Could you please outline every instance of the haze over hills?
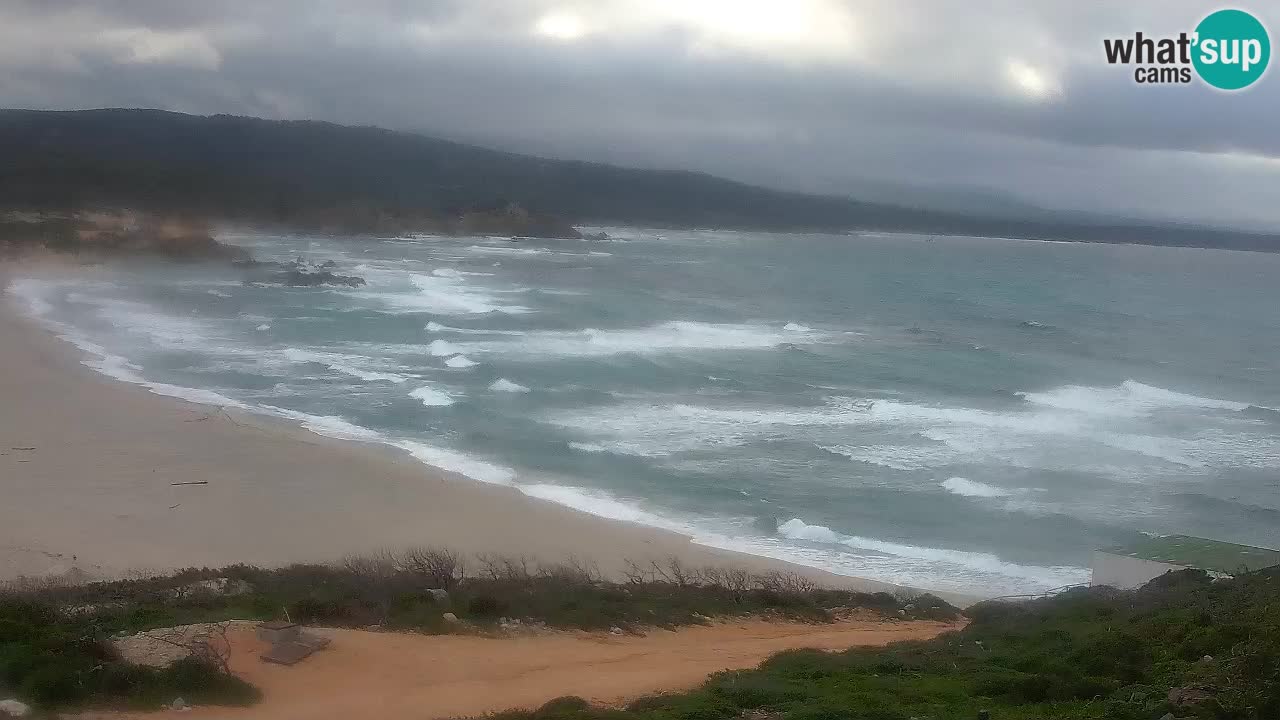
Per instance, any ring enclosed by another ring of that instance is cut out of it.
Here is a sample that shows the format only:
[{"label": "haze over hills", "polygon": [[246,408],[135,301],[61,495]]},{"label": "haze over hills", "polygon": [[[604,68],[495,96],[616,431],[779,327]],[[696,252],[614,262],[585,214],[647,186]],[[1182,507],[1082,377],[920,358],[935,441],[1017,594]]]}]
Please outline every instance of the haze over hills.
[{"label": "haze over hills", "polygon": [[340,224],[350,229],[431,228],[432,221],[516,204],[539,217],[553,217],[576,223],[627,223],[664,226],[806,230],[872,230],[1232,248],[1273,251],[1280,248],[1278,236],[1195,226],[1117,221],[1047,211],[1023,217],[984,209],[970,214],[954,208],[930,209],[766,189],[694,172],[645,170],[508,153],[372,127],[352,127],[312,121],[274,121],[227,115],[197,116],[154,110],[103,109],[79,111],[0,110],[0,203],[10,207],[53,207],[120,206],[153,211],[198,213],[217,219],[309,225]]}]

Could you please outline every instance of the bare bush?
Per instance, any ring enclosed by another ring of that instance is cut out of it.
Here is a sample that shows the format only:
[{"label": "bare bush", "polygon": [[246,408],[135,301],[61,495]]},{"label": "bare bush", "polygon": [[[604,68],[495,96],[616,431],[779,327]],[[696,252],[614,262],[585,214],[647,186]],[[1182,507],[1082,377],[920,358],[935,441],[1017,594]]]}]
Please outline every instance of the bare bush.
[{"label": "bare bush", "polygon": [[732,595],[734,602],[741,603],[745,600],[746,594],[755,584],[756,580],[748,570],[731,567],[727,568],[707,567],[700,571],[701,582],[705,585],[727,591]]},{"label": "bare bush", "polygon": [[395,590],[395,583],[399,561],[393,550],[381,549],[365,555],[348,555],[343,560],[342,567],[354,577],[377,605],[380,613],[381,622],[385,624],[389,617]]},{"label": "bare bush", "polygon": [[487,554],[482,554],[477,556],[481,574],[491,580],[518,583],[527,583],[535,576],[530,568],[530,559],[524,556],[507,556]]},{"label": "bare bush", "polygon": [[449,549],[428,547],[424,548],[411,548],[403,552],[399,559],[399,568],[409,574],[420,577],[433,588],[451,590],[465,578],[465,560],[457,553]]},{"label": "bare bush", "polygon": [[803,594],[811,592],[817,588],[816,583],[811,579],[793,572],[772,571],[754,578],[756,586],[762,590],[788,594]]},{"label": "bare bush", "polygon": [[635,585],[640,585],[654,582],[656,576],[652,567],[650,564],[641,564],[629,558],[625,560],[625,566],[621,573],[628,583]]},{"label": "bare bush", "polygon": [[659,581],[679,587],[690,587],[698,584],[698,574],[694,569],[687,567],[677,556],[671,556],[663,563],[659,563],[655,560],[650,563],[656,577]]},{"label": "bare bush", "polygon": [[578,585],[593,585],[603,582],[603,577],[595,561],[584,561],[577,557],[571,555],[566,561],[547,565],[539,565],[537,574],[541,577],[551,579],[567,584]]}]

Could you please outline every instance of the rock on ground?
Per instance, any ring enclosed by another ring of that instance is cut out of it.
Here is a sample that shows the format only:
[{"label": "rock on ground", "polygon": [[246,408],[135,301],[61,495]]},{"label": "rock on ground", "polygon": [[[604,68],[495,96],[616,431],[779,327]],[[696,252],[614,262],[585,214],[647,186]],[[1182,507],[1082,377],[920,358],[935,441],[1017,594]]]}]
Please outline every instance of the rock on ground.
[{"label": "rock on ground", "polygon": [[228,630],[251,629],[258,623],[238,620],[225,623],[210,623],[154,629],[127,636],[111,639],[111,645],[122,660],[133,664],[163,669],[190,655],[193,642],[203,637],[218,638],[220,625],[226,625]]}]

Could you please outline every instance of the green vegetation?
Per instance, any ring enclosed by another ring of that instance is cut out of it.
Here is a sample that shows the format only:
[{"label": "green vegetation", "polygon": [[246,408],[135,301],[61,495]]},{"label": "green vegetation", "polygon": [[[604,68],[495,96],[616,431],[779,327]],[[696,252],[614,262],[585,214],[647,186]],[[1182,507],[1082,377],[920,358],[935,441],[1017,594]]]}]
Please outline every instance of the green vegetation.
[{"label": "green vegetation", "polygon": [[[787,573],[751,574],[744,571],[685,567],[675,560],[632,566],[627,583],[605,582],[594,567],[576,562],[543,566],[521,558],[480,556],[468,570],[460,556],[447,550],[421,549],[350,557],[337,566],[296,565],[270,570],[247,566],[182,571],[172,576],[28,590],[21,597],[93,616],[99,627],[110,633],[233,619],[266,620],[286,617],[298,623],[343,627],[375,626],[431,633],[484,630],[507,618],[559,628],[593,630],[647,626],[667,627],[704,623],[706,617],[767,614],[804,621],[829,622],[837,610],[864,608],[903,618],[954,619],[958,610],[930,594],[912,597],[820,589],[802,577]],[[441,617],[447,611],[466,623],[455,625]],[[430,591],[446,590],[447,600]]]},{"label": "green vegetation", "polygon": [[985,603],[970,609],[971,625],[928,642],[904,643],[881,649],[854,649],[838,654],[799,650],[776,655],[756,670],[719,673],[696,691],[639,699],[622,711],[593,708],[576,698],[559,698],[537,711],[504,713],[500,720],[771,720],[974,720],[981,708],[990,710],[992,719],[1103,718],[1110,720],[1156,720],[1167,713],[1182,717],[1270,720],[1280,717],[1280,573],[1262,572],[1214,583],[1200,570],[1169,574],[1138,591],[1122,592],[1107,588],[1081,589],[1029,603]]},{"label": "green vegetation", "polygon": [[[996,720],[1075,719],[1156,720],[1164,716],[1252,720],[1280,718],[1280,570],[1274,568],[1215,582],[1200,570],[1171,573],[1134,592],[1088,587],[1029,602],[987,602],[968,609],[969,626],[933,640],[833,653],[798,651],[777,654],[757,669],[716,674],[695,691],[639,699],[622,710],[596,708],[577,698],[560,698],[535,711],[504,713],[499,720],[971,720],[984,708]],[[627,583],[604,582],[594,570],[576,563],[539,567],[517,558],[482,558],[466,573],[458,556],[446,551],[426,549],[352,557],[337,567],[299,565],[272,571],[238,565],[220,570],[189,570],[168,577],[18,591],[0,602],[0,684],[45,708],[92,703],[151,705],[178,695],[198,703],[248,702],[253,692],[208,664],[186,661],[165,672],[124,667],[103,650],[102,640],[112,633],[230,618],[289,618],[306,623],[435,632],[491,632],[517,618],[525,625],[628,631],[642,627],[702,623],[717,615],[760,614],[826,623],[849,608],[870,608],[894,617],[954,618],[956,610],[930,595],[909,598],[816,589],[799,576],[716,569],[692,570],[674,562],[631,567]]]},{"label": "green vegetation", "polygon": [[109,629],[92,615],[69,615],[48,604],[21,597],[0,597],[0,697],[8,697],[11,693],[38,707],[117,706],[153,709],[178,697],[200,704],[247,704],[258,699],[258,690],[207,662],[190,657],[162,670],[130,665],[112,656],[105,642]]},{"label": "green vegetation", "polygon": [[1253,547],[1182,535],[1158,536],[1142,536],[1123,546],[1108,548],[1103,552],[1163,562],[1230,574],[1236,574],[1280,565],[1280,552],[1263,548]]}]

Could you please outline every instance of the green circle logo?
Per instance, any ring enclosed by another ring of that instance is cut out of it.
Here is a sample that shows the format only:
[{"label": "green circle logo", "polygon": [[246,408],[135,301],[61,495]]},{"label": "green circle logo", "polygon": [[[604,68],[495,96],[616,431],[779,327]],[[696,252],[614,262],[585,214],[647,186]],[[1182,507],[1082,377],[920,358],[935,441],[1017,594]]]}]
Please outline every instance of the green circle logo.
[{"label": "green circle logo", "polygon": [[1209,85],[1224,90],[1239,90],[1252,84],[1262,76],[1268,65],[1270,54],[1270,43],[1268,33],[1260,21],[1248,12],[1235,9],[1223,9],[1206,16],[1196,27],[1195,47],[1192,60],[1197,73]]}]

